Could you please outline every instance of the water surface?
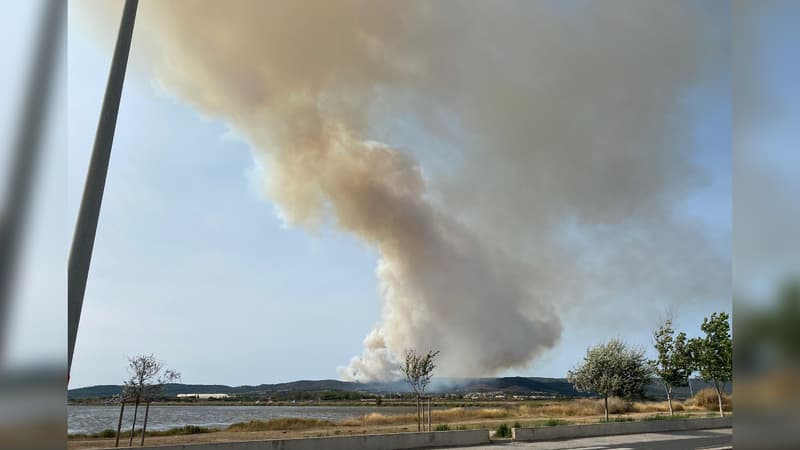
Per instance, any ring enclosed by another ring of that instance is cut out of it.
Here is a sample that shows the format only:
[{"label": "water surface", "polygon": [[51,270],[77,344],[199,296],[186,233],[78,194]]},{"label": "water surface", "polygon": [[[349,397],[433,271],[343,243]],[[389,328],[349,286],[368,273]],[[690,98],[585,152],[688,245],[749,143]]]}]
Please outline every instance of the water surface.
[{"label": "water surface", "polygon": [[[255,420],[292,417],[297,418],[311,418],[338,421],[374,412],[378,412],[385,415],[395,415],[415,412],[414,407],[343,406],[210,406],[206,405],[182,406],[174,406],[151,404],[147,426],[148,430],[163,430],[186,425],[194,425],[213,428],[222,428],[234,423]],[[108,429],[116,429],[119,416],[119,406],[93,405],[68,405],[68,433],[93,433]],[[130,429],[134,409],[133,405],[125,405],[123,429]],[[144,407],[140,405],[137,423],[137,429],[141,427],[144,414]]]}]

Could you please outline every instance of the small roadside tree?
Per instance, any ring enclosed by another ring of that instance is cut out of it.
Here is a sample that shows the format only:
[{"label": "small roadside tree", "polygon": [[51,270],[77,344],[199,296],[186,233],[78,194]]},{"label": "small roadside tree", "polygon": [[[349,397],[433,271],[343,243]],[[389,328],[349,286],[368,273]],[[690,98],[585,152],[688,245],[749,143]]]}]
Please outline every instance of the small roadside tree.
[{"label": "small roadside tree", "polygon": [[418,431],[421,431],[420,406],[420,402],[426,388],[429,384],[435,367],[434,361],[439,351],[430,350],[425,354],[417,354],[415,350],[411,349],[406,351],[404,364],[401,369],[404,379],[410,386],[415,394],[417,411]]},{"label": "small roadside tree", "polygon": [[672,392],[674,387],[687,386],[689,377],[693,370],[692,356],[686,334],[682,331],[675,337],[672,321],[668,319],[659,326],[654,332],[654,345],[659,357],[651,363],[657,376],[661,379],[665,389],[669,407],[670,415],[674,415],[672,403]]},{"label": "small roadside tree", "polygon": [[[140,401],[145,401],[146,407],[141,440],[141,445],[144,444],[145,435],[150,404],[154,398],[163,394],[164,385],[180,380],[180,374],[174,370],[165,369],[162,362],[156,359],[153,355],[139,355],[128,358],[129,362],[128,368],[129,378],[123,383],[123,403],[127,398],[135,401],[134,417],[129,440],[129,447],[132,444]],[[118,424],[117,437],[117,445],[119,438],[119,426]],[[120,415],[120,426],[122,415],[122,409]]]},{"label": "small roadside tree", "polygon": [[612,339],[607,343],[594,346],[589,348],[581,365],[568,372],[567,380],[579,391],[598,394],[604,398],[604,405],[605,421],[609,419],[608,404],[608,397],[617,396],[628,399],[643,396],[645,387],[652,377],[652,368],[649,362],[645,357],[643,350],[630,348],[624,343],[617,339]]},{"label": "small roadside tree", "polygon": [[692,353],[692,358],[703,379],[707,382],[712,382],[717,393],[720,417],[724,416],[723,408],[722,393],[725,383],[732,380],[732,340],[729,319],[729,315],[724,312],[714,313],[709,317],[704,319],[701,330],[705,333],[705,337],[692,339],[690,346]]}]

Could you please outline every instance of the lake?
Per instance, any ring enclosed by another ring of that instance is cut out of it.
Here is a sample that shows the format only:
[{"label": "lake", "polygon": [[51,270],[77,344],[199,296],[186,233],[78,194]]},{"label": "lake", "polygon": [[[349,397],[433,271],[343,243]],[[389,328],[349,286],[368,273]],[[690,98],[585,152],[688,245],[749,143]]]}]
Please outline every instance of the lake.
[{"label": "lake", "polygon": [[[233,423],[286,417],[303,418],[311,418],[338,421],[374,412],[378,412],[385,415],[395,415],[415,412],[415,407],[342,406],[209,406],[205,405],[189,406],[176,406],[151,404],[147,426],[148,430],[162,430],[189,425],[217,428],[225,427]],[[91,405],[68,405],[68,433],[93,433],[108,429],[116,429],[119,416],[119,406]],[[123,421],[123,430],[131,428],[134,406],[126,403]],[[140,428],[144,415],[144,405],[140,405],[136,428]]]}]

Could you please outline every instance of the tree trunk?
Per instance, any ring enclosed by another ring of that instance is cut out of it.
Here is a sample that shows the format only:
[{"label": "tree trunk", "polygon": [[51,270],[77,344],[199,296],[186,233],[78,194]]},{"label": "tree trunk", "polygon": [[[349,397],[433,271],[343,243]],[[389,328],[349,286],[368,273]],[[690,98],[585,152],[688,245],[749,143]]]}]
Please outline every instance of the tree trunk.
[{"label": "tree trunk", "polygon": [[425,414],[424,397],[420,397],[420,406],[419,406],[421,414],[421,420],[420,418],[421,427],[422,431],[425,431]]},{"label": "tree trunk", "polygon": [[135,403],[135,407],[133,421],[129,439],[129,448],[130,446],[131,448],[134,435],[136,421],[138,412],[138,408],[140,400],[139,396],[137,395]]},{"label": "tree trunk", "polygon": [[671,394],[671,387],[668,387],[664,390],[666,390],[667,399],[669,407],[670,416],[674,416],[674,412],[672,403]]},{"label": "tree trunk", "polygon": [[420,407],[420,399],[418,394],[416,397],[417,418],[418,428],[418,432],[422,431],[421,430],[421,426]]},{"label": "tree trunk", "polygon": [[142,435],[141,439],[140,446],[144,445],[146,429],[148,418],[150,402],[149,399],[146,403],[146,407],[144,420],[143,424]]},{"label": "tree trunk", "polygon": [[419,402],[419,410],[422,411],[422,431],[425,431],[425,397],[420,397]]},{"label": "tree trunk", "polygon": [[604,408],[605,416],[605,420],[607,423],[609,419],[608,404],[608,396],[607,394],[604,398]]},{"label": "tree trunk", "polygon": [[121,427],[123,416],[124,409],[125,405],[125,399],[121,400],[121,406],[116,435],[115,442],[115,447],[119,447],[119,439],[121,432]]},{"label": "tree trunk", "polygon": [[722,397],[719,384],[715,379],[714,383],[717,394],[718,400],[720,417],[724,417],[722,398]]},{"label": "tree trunk", "polygon": [[431,424],[431,399],[432,398],[428,397],[428,431],[432,431]]},{"label": "tree trunk", "polygon": [[688,380],[688,384],[690,392],[690,397],[694,397],[693,389],[692,384],[691,377],[689,377]]}]

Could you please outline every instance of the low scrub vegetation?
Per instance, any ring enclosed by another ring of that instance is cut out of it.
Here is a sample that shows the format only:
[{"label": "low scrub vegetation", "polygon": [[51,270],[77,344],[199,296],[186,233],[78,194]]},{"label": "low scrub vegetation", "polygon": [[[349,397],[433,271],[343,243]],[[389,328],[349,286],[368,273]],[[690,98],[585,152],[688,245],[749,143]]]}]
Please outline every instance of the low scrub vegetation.
[{"label": "low scrub vegetation", "polygon": [[[192,425],[186,425],[182,427],[172,428],[167,430],[153,431],[148,431],[146,436],[170,436],[196,434],[213,432],[218,430]],[[99,432],[93,433],[78,433],[69,435],[70,438],[114,438],[116,435],[116,430],[112,429],[106,429]],[[130,436],[129,431],[122,430],[120,437],[126,437]],[[141,428],[134,431],[134,436],[141,436]]]},{"label": "low scrub vegetation", "polygon": [[564,420],[556,419],[552,419],[552,418],[547,420],[541,425],[546,426],[551,426],[568,425],[570,422]]},{"label": "low scrub vegetation", "polygon": [[[463,408],[459,407],[432,411],[432,421],[440,423],[462,422],[464,421],[486,419],[500,419],[517,415],[514,408]],[[374,426],[416,423],[416,414],[409,414],[387,415],[379,413],[371,413],[356,418],[344,420],[340,424],[346,426],[360,426],[369,425]]]},{"label": "low scrub vegetation", "polygon": [[[711,388],[707,388],[698,392],[690,399],[685,402],[687,406],[695,407],[697,409],[701,409],[709,411],[717,411],[719,407],[718,398],[715,389]],[[732,410],[732,399],[730,395],[723,393],[722,398],[723,410],[728,412]]]},{"label": "low scrub vegetation", "polygon": [[253,420],[248,422],[236,423],[229,426],[226,431],[243,431],[247,432],[260,431],[285,430],[303,430],[333,426],[337,424],[328,420],[301,418],[278,418],[264,421],[258,420]]},{"label": "low scrub vegetation", "polygon": [[623,422],[633,422],[635,418],[631,417],[625,416],[620,416],[618,417],[611,417],[607,419],[604,418],[600,420],[600,423]]},{"label": "low scrub vegetation", "polygon": [[691,417],[689,414],[682,414],[668,415],[656,414],[655,416],[651,416],[643,418],[644,421],[672,420],[680,420],[687,419]]}]

